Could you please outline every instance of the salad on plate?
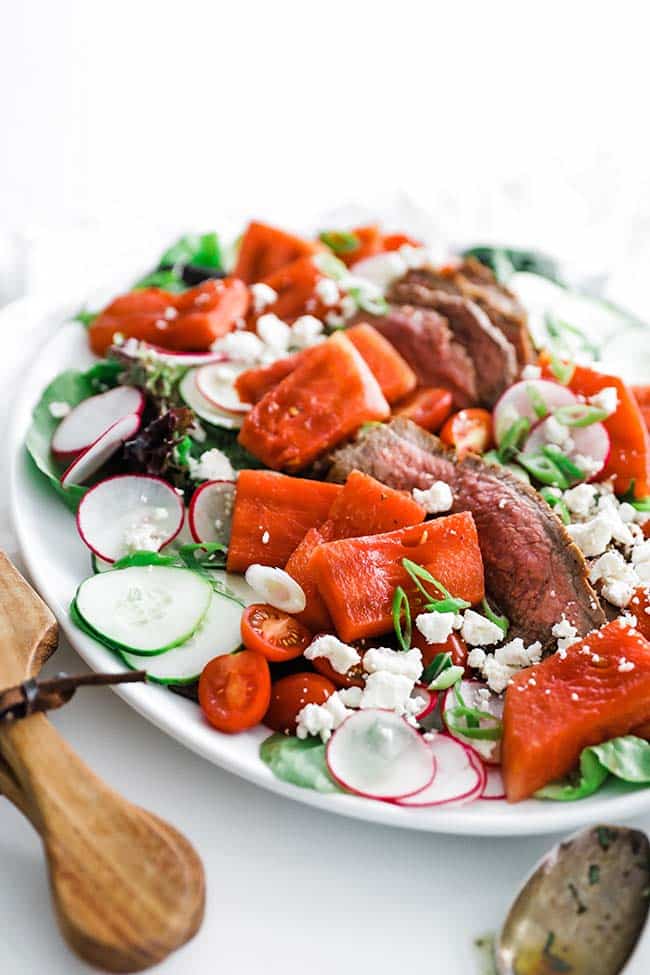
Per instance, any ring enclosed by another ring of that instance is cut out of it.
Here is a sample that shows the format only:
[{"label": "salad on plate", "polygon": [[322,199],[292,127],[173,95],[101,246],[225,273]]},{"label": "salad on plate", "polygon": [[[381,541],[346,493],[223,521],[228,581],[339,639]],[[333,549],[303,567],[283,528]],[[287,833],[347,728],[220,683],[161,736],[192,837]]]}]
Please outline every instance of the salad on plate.
[{"label": "salad on plate", "polygon": [[35,409],[25,445],[35,464],[76,517],[70,524],[89,550],[88,578],[81,579],[69,610],[73,624],[151,680],[194,699],[216,734],[238,734],[262,724],[269,730],[259,757],[282,780],[324,792],[344,792],[414,808],[499,799],[573,801],[594,794],[611,776],[638,788],[650,785],[650,388],[642,383],[649,332],[628,313],[568,286],[554,262],[534,252],[479,246],[439,263],[421,241],[374,226],[327,230],[310,239],[253,221],[229,249],[213,233],[184,237],[167,250],[154,270],[102,309],[83,310],[77,317],[95,359],[91,368],[66,371],[51,381]]}]

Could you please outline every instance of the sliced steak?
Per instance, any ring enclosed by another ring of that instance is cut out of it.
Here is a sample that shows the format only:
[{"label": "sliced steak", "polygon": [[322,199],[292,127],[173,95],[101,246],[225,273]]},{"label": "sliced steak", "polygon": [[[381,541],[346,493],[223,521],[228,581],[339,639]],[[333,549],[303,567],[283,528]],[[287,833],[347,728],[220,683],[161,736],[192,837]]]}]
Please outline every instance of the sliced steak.
[{"label": "sliced steak", "polygon": [[460,461],[433,436],[409,421],[397,419],[392,422],[372,429],[354,443],[342,448],[333,455],[329,478],[343,482],[351,470],[358,469],[397,489],[427,488],[435,479],[449,483],[454,495],[453,511],[471,511],[476,522],[489,592],[513,624],[509,636],[521,636],[527,644],[539,639],[545,648],[553,643],[551,628],[564,614],[582,637],[606,621],[597,596],[587,580],[587,566],[581,553],[571,540],[561,522],[538,493],[497,465],[491,465],[471,455]]},{"label": "sliced steak", "polygon": [[409,271],[402,280],[409,283],[419,283],[431,288],[466,297],[478,304],[516,350],[518,362],[522,365],[536,360],[528,328],[526,312],[514,293],[498,282],[491,270],[472,257],[439,270],[430,267]]},{"label": "sliced steak", "polygon": [[419,385],[445,387],[452,392],[455,407],[460,409],[476,403],[478,398],[476,370],[467,350],[459,343],[455,341],[453,333],[445,318],[432,309],[416,308],[406,305],[398,307],[391,307],[386,315],[369,315],[361,312],[353,321],[365,321],[371,324],[390,342],[416,373]]},{"label": "sliced steak", "polygon": [[435,290],[421,284],[404,282],[398,283],[388,293],[388,300],[398,305],[405,304],[431,308],[445,317],[455,338],[467,351],[474,363],[479,401],[490,408],[517,376],[517,359],[514,347],[491,321],[485,312],[473,301],[447,292]]}]

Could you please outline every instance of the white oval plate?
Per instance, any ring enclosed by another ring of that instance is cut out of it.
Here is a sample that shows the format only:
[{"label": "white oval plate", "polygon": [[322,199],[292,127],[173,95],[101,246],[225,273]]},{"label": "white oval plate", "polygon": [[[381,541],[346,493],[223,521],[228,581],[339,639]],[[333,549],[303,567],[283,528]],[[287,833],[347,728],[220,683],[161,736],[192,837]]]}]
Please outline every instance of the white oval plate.
[{"label": "white oval plate", "polygon": [[[336,813],[383,824],[433,832],[476,835],[512,835],[539,834],[568,830],[598,821],[617,821],[634,816],[650,808],[650,788],[637,791],[616,782],[591,799],[569,804],[530,800],[513,806],[501,801],[478,801],[468,806],[455,808],[407,809],[386,803],[344,795],[325,795],[290,785],[275,778],[258,756],[259,745],[269,732],[262,728],[234,736],[223,735],[204,723],[198,706],[158,686],[126,685],[115,689],[133,708],[166,733],[215,764],[278,794]],[[73,516],[33,467],[23,445],[33,409],[48,381],[65,368],[82,368],[93,361],[82,325],[70,324],[57,328],[51,339],[42,347],[24,379],[21,392],[14,406],[10,432],[10,485],[12,514],[23,556],[37,588],[55,614],[67,638],[92,669],[99,671],[119,671],[125,669],[113,654],[74,627],[69,620],[68,606],[80,581],[91,573],[90,555],[76,532]],[[4,328],[25,327],[9,306],[2,313]],[[66,321],[66,312],[53,306],[45,317],[51,322]],[[44,317],[29,324],[44,324]]]}]

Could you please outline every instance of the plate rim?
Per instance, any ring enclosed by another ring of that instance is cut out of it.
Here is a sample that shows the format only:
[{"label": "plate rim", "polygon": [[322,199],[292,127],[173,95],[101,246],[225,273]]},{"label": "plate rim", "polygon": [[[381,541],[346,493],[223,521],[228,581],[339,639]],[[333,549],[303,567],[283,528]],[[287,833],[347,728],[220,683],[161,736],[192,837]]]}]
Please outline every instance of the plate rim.
[{"label": "plate rim", "polygon": [[[205,724],[190,720],[176,727],[170,723],[168,698],[174,698],[172,712],[187,711],[197,706],[157,685],[117,685],[111,689],[140,715],[173,739],[213,764],[277,795],[343,816],[381,825],[442,834],[482,836],[508,836],[545,835],[578,828],[612,817],[630,819],[650,809],[650,788],[598,796],[580,803],[549,805],[535,799],[513,807],[500,800],[455,807],[415,810],[350,795],[323,794],[278,780],[259,758],[249,766],[228,753],[227,737]],[[45,340],[25,371],[20,387],[8,412],[8,434],[6,450],[9,454],[9,515],[22,557],[37,591],[53,610],[63,633],[72,647],[91,669],[105,668],[127,670],[115,656],[75,628],[50,587],[44,567],[33,556],[28,543],[29,516],[20,501],[19,485],[40,483],[26,455],[24,439],[33,408],[44,387],[39,383],[35,388],[37,370],[67,328],[70,306],[59,300],[48,302],[38,298],[33,304],[32,314]],[[0,311],[0,323],[7,327],[15,313],[30,311],[32,298],[27,297],[11,303]],[[43,484],[49,500],[59,506],[62,502]],[[48,373],[50,379],[62,369],[60,362],[57,369]],[[79,363],[70,361],[68,368],[79,367]]]}]

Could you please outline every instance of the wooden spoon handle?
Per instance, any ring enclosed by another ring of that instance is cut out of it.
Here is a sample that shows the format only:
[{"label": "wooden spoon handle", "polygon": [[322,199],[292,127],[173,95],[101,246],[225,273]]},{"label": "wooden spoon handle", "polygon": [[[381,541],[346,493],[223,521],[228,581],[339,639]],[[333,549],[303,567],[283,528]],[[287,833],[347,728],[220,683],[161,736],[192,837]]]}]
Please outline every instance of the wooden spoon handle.
[{"label": "wooden spoon handle", "polygon": [[42,714],[0,727],[0,748],[20,788],[9,797],[27,814],[41,835],[49,865],[50,881],[60,926],[71,947],[91,964],[115,972],[139,971],[161,961],[171,951],[181,946],[196,933],[203,915],[205,893],[203,867],[194,850],[180,834],[123,799],[90,771]]}]

